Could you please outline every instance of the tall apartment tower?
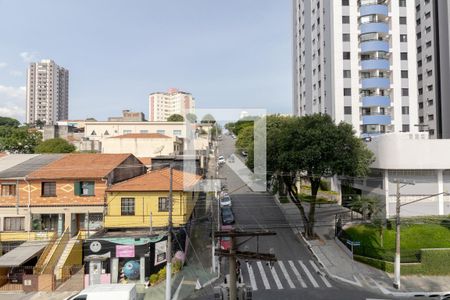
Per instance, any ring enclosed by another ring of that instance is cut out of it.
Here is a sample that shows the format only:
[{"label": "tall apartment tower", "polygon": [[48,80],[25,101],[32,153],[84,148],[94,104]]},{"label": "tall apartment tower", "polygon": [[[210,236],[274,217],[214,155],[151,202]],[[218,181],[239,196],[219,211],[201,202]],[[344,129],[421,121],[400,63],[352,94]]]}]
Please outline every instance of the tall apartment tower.
[{"label": "tall apartment tower", "polygon": [[53,60],[42,60],[39,62],[30,64],[28,71],[26,97],[27,97],[26,116],[27,123],[34,123],[38,120],[44,121],[47,125],[54,124],[60,120],[68,120],[68,101],[69,79],[69,71],[59,66]]},{"label": "tall apartment tower", "polygon": [[293,53],[294,57],[293,84],[293,106],[295,115],[304,115],[316,113],[327,113],[337,122],[345,121],[352,124],[357,134],[364,137],[392,132],[418,132],[418,97],[415,18],[416,16],[415,1],[406,0],[293,0],[293,20],[294,34]]},{"label": "tall apartment tower", "polygon": [[447,0],[416,0],[416,28],[418,79],[418,87],[419,129],[422,131],[428,131],[431,138],[450,138],[450,41],[450,5]]},{"label": "tall apartment tower", "polygon": [[166,93],[157,92],[150,94],[149,99],[149,121],[166,121],[171,115],[175,114],[179,114],[184,116],[188,113],[193,113],[195,109],[195,100],[190,93],[183,92],[178,90],[174,88],[170,88]]}]

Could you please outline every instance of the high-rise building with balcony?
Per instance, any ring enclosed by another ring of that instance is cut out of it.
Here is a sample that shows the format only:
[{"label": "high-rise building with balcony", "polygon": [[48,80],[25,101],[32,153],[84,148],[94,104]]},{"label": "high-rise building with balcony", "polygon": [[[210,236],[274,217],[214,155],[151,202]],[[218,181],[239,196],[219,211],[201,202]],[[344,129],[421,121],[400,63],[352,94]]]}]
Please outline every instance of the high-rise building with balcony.
[{"label": "high-rise building with balcony", "polygon": [[428,131],[430,138],[450,138],[450,86],[449,82],[450,74],[450,27],[449,23],[450,9],[450,4],[448,1],[436,0],[416,0],[416,18],[415,22],[416,28],[417,54],[418,78],[418,98],[419,120],[419,129],[422,131]]},{"label": "high-rise building with balcony", "polygon": [[68,120],[69,78],[69,70],[59,66],[53,60],[42,60],[36,63],[31,63],[28,69],[26,95],[27,100],[26,105],[26,123],[33,124],[39,120],[44,122],[49,125],[55,124],[58,120]]},{"label": "high-rise building with balcony", "polygon": [[170,88],[166,93],[158,92],[153,93],[149,95],[149,121],[166,121],[170,116],[174,114],[178,114],[184,116],[189,113],[194,113],[195,105],[195,100],[190,93],[183,92],[178,90],[174,88]]},{"label": "high-rise building with balcony", "polygon": [[294,30],[293,57],[294,61],[293,80],[293,106],[295,115],[304,115],[316,113],[327,113],[337,122],[345,121],[351,123],[359,136],[369,136],[392,132],[418,132],[418,103],[415,15],[415,1],[405,0],[293,0],[293,23]]}]

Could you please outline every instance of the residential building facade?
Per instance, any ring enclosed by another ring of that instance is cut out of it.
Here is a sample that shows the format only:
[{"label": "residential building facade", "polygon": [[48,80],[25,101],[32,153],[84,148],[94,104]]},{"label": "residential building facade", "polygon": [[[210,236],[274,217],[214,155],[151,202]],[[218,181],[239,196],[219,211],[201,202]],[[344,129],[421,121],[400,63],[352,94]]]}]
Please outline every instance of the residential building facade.
[{"label": "residential building facade", "polygon": [[32,124],[39,120],[44,122],[50,125],[54,124],[58,121],[68,119],[69,101],[69,70],[59,66],[52,60],[42,60],[36,63],[31,63],[28,69],[26,93],[26,122]]},{"label": "residential building facade", "polygon": [[327,113],[337,122],[343,121],[352,124],[358,135],[369,136],[392,132],[418,132],[417,84],[416,32],[415,27],[415,5],[414,1],[363,0],[359,1],[353,0],[325,1],[321,0],[293,0],[293,26],[294,30],[293,49],[293,106],[295,115],[306,115],[316,113]]},{"label": "residential building facade", "polygon": [[109,116],[108,121],[117,122],[123,121],[124,122],[141,122],[146,121],[144,113],[140,112],[132,112],[129,110],[123,110],[122,112],[122,116],[120,117],[110,117]]},{"label": "residential building facade", "polygon": [[446,139],[450,138],[450,86],[447,79],[450,78],[450,29],[449,27],[450,5],[447,1],[431,0],[416,0],[416,18],[415,22],[416,26],[417,55],[418,77],[418,88],[419,130],[429,132],[431,138],[442,138]]},{"label": "residential building facade", "polygon": [[[367,144],[368,148],[374,153],[376,160],[371,166],[371,172],[367,178],[354,180],[352,186],[363,195],[378,197],[385,206],[386,217],[395,217],[396,213],[397,189],[397,181],[400,181],[401,209],[401,215],[406,217],[417,216],[450,215],[450,209],[450,164],[450,160],[447,154],[450,147],[450,140],[428,139],[428,133],[395,133],[374,137]],[[420,201],[416,201],[423,198],[427,198]]]},{"label": "residential building facade", "polygon": [[149,121],[166,121],[170,116],[174,114],[178,114],[184,116],[189,113],[194,113],[195,107],[195,100],[190,93],[183,92],[173,88],[172,88],[165,92],[156,92],[149,95]]}]

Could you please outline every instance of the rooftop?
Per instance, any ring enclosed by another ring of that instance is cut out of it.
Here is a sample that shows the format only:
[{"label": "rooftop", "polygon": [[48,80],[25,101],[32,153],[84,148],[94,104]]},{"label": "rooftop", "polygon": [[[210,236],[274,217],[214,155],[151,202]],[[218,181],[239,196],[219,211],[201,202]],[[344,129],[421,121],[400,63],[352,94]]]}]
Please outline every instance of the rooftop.
[{"label": "rooftop", "polygon": [[14,154],[16,155],[11,155],[0,160],[0,165],[3,159],[11,158],[18,163],[4,170],[0,171],[0,178],[6,179],[7,178],[11,179],[14,178],[22,178],[28,175],[34,171],[51,163],[65,156],[62,154],[32,154],[34,155],[26,154]]},{"label": "rooftop", "polygon": [[129,134],[121,135],[113,137],[112,138],[134,139],[138,138],[143,139],[170,139],[170,137],[169,136],[158,133],[131,133]]},{"label": "rooftop", "polygon": [[[169,168],[165,168],[159,170],[151,171],[145,174],[128,180],[114,185],[107,190],[111,192],[124,191],[138,191],[142,192],[149,191],[169,191],[170,187],[170,177]],[[183,191],[193,187],[201,180],[201,176],[194,174],[173,169],[173,191]]]},{"label": "rooftop", "polygon": [[1,172],[17,165],[21,163],[34,157],[39,156],[36,154],[9,154],[11,155],[7,155],[0,157],[0,172]]},{"label": "rooftop", "polygon": [[100,178],[106,177],[112,170],[116,168],[129,157],[133,154],[68,154],[62,158],[47,165],[31,173],[27,178],[34,179],[61,179]]}]

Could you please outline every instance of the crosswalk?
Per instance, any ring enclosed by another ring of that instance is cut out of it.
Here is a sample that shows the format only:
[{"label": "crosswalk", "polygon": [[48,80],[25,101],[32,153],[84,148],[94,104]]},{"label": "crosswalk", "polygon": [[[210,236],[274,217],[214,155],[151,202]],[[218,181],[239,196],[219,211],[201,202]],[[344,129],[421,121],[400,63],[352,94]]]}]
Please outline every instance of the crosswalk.
[{"label": "crosswalk", "polygon": [[241,278],[246,285],[250,286],[253,291],[276,289],[274,290],[305,288],[332,288],[332,284],[330,282],[320,271],[317,265],[311,260],[307,261],[297,260],[289,260],[285,261],[277,261],[272,267],[264,262],[258,261],[248,262],[241,264]]}]

